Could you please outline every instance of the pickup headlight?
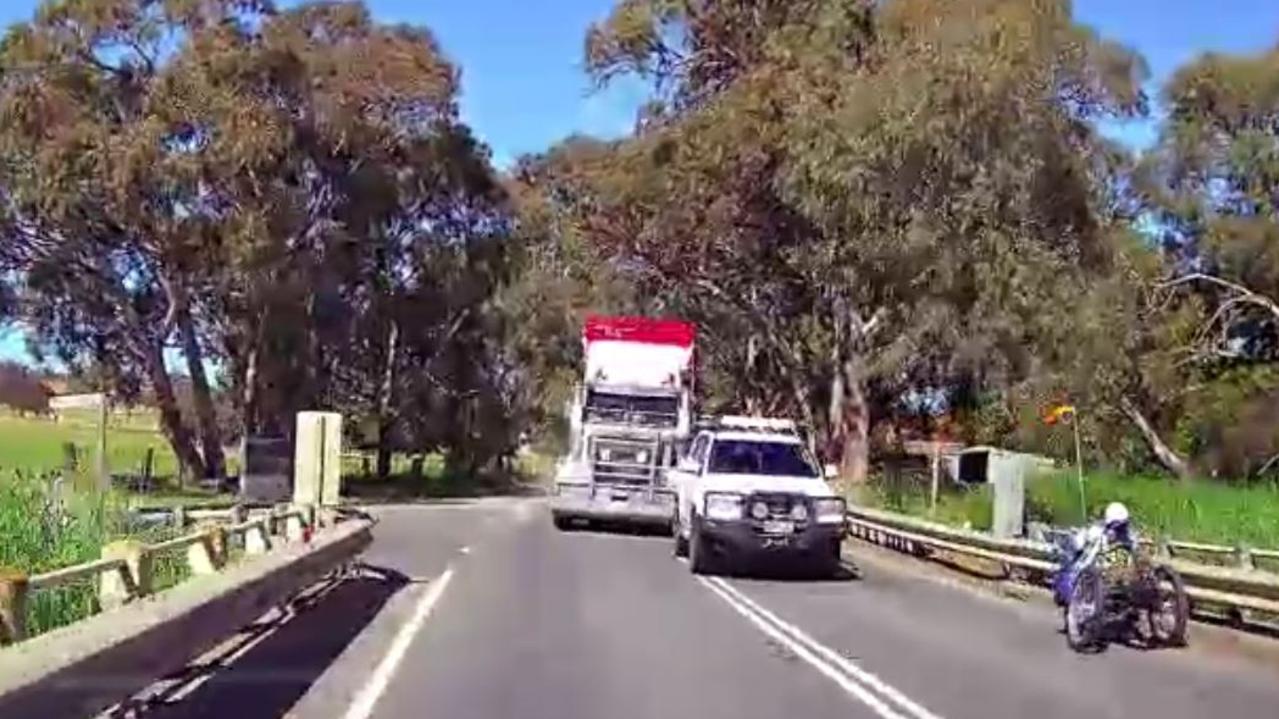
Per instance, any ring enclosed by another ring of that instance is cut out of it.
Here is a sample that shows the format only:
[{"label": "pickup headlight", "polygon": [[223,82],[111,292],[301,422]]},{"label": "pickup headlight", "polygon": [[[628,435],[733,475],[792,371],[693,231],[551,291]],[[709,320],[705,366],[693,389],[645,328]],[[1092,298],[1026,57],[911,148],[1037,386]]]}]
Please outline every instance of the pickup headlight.
[{"label": "pickup headlight", "polygon": [[819,498],[814,501],[814,510],[816,517],[816,522],[820,524],[837,524],[845,522],[846,502],[841,498],[833,497],[831,498]]},{"label": "pickup headlight", "polygon": [[705,497],[705,515],[707,519],[722,521],[730,521],[742,519],[744,499],[743,495],[732,493],[707,493]]}]

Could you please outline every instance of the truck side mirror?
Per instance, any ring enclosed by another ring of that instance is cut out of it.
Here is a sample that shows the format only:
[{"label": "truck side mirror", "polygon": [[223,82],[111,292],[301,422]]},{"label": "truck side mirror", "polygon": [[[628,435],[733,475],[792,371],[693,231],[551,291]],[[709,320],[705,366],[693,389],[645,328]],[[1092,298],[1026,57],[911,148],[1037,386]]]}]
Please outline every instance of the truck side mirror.
[{"label": "truck side mirror", "polygon": [[839,477],[839,469],[837,465],[833,464],[828,464],[824,466],[823,471],[824,478],[828,480],[832,480]]}]

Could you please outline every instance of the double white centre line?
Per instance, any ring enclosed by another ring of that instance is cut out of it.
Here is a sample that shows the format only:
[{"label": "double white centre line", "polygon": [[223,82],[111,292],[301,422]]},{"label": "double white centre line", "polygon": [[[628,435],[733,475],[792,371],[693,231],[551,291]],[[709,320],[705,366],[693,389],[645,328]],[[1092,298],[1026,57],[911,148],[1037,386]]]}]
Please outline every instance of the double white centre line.
[{"label": "double white centre line", "polygon": [[799,628],[785,621],[738,590],[720,577],[699,577],[700,581],[767,636],[787,648],[854,697],[885,719],[942,719],[939,715],[933,713],[874,675],[828,647],[821,644]]}]

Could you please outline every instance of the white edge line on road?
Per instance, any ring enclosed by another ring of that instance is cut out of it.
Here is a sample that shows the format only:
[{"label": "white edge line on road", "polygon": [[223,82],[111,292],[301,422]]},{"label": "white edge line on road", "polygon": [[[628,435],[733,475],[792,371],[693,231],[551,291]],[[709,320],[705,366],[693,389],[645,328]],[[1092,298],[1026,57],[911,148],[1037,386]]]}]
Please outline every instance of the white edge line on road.
[{"label": "white edge line on road", "polygon": [[374,707],[388,686],[413,639],[419,631],[442,596],[453,574],[453,569],[449,568],[434,582],[426,589],[419,600],[411,617],[400,629],[383,658],[374,671],[366,685],[361,689],[345,714],[345,719],[368,719],[372,714]]},{"label": "white edge line on road", "polygon": [[865,670],[837,652],[821,644],[795,625],[788,623],[723,579],[717,577],[709,580],[725,589],[724,590],[797,641],[805,644],[826,660],[895,703],[919,719],[942,719],[933,713],[875,675]]},{"label": "white edge line on road", "polygon": [[885,719],[909,719],[896,711],[864,687],[823,660],[807,647],[788,636],[778,629],[772,626],[729,593],[713,582],[703,577],[697,577],[700,581],[738,613],[775,641],[784,646],[812,666],[819,672],[836,683],[849,694],[870,708]]}]

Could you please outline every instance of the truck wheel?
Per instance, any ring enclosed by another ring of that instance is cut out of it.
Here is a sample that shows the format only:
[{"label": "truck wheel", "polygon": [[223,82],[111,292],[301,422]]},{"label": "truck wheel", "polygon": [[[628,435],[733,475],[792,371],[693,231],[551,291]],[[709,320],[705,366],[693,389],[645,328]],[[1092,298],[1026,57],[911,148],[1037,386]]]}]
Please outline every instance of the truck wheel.
[{"label": "truck wheel", "polygon": [[714,573],[713,560],[708,542],[699,530],[699,524],[694,517],[687,549],[689,569],[693,574],[706,575]]},{"label": "truck wheel", "polygon": [[553,523],[556,529],[563,531],[568,531],[572,529],[572,521],[571,517],[560,515],[553,515]]}]

